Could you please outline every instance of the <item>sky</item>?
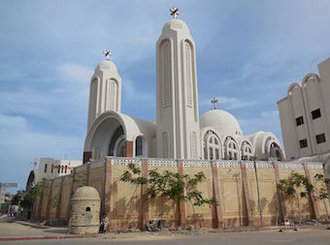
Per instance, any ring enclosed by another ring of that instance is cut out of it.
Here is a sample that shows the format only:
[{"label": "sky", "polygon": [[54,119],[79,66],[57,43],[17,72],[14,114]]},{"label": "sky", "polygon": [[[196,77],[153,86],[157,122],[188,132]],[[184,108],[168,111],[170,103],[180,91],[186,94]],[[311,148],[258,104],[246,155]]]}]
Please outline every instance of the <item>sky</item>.
[{"label": "sky", "polygon": [[[155,96],[156,85],[155,70],[156,42],[166,21],[170,19],[169,9],[176,5],[180,10],[179,18],[186,22],[196,44],[197,69],[200,115],[213,107],[210,101],[212,97],[218,97],[218,108],[228,111],[237,118],[245,135],[260,131],[273,131],[282,142],[281,130],[276,102],[286,96],[289,85],[293,82],[300,82],[308,72],[318,73],[317,64],[330,57],[330,0],[279,0],[275,1],[213,0],[156,0],[32,0],[0,0],[0,165],[0,182],[18,182],[18,189],[24,189],[33,161],[42,157],[81,159],[87,124],[88,96],[90,79],[97,64],[104,59],[103,51],[109,48],[113,54],[111,59],[116,65],[122,80],[122,112],[131,116],[146,119],[156,119]],[[11,189],[12,194],[17,189]]]}]

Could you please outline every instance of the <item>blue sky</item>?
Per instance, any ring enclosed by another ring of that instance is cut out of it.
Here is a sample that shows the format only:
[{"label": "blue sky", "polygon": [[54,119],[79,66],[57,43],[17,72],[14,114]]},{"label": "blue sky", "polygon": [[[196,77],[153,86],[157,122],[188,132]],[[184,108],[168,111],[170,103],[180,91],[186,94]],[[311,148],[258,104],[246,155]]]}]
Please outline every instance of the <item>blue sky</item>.
[{"label": "blue sky", "polygon": [[24,188],[27,176],[32,167],[33,159],[45,157],[81,159],[86,131],[89,81],[97,64],[104,59],[102,51],[108,48],[113,52],[112,59],[116,64],[122,80],[122,112],[139,118],[154,119],[156,114],[155,103],[155,43],[161,32],[164,23],[170,18],[169,7],[178,6],[180,10],[180,18],[186,22],[196,43],[198,84],[200,108],[201,113],[211,109],[210,99],[214,96],[219,100],[218,107],[230,112],[238,119],[245,135],[261,130],[274,132],[281,140],[281,133],[276,102],[285,96],[290,82],[301,81],[305,74],[317,71],[317,64],[330,56],[330,14],[330,1],[279,0],[275,1],[234,1],[208,0],[202,1],[142,0],[68,0],[64,1],[28,0],[1,0],[0,5],[0,145],[1,164],[0,182],[19,182],[19,189]]}]

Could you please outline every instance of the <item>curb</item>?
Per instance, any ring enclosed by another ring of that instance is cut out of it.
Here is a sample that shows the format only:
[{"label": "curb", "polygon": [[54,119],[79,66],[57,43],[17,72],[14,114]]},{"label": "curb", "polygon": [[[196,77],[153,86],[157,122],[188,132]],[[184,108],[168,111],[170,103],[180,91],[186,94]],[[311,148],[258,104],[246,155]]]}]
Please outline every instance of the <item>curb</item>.
[{"label": "curb", "polygon": [[50,227],[41,225],[28,222],[24,221],[15,221],[13,222],[21,225],[23,225],[28,226],[39,229],[50,229],[48,228]]},{"label": "curb", "polygon": [[38,240],[55,239],[64,239],[77,238],[81,238],[85,236],[77,235],[73,235],[71,236],[31,236],[13,237],[0,237],[0,242],[3,241],[9,241],[26,240]]}]

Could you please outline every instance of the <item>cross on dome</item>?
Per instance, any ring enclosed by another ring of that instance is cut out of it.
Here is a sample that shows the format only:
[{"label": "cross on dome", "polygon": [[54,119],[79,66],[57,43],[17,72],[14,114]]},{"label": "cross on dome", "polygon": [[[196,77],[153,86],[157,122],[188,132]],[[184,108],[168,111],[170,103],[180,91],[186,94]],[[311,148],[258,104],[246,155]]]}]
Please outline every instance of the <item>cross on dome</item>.
[{"label": "cross on dome", "polygon": [[104,51],[103,52],[104,56],[105,54],[106,60],[108,60],[110,59],[110,55],[112,55],[112,54],[109,49]]},{"label": "cross on dome", "polygon": [[211,103],[213,104],[213,108],[214,110],[217,109],[217,105],[218,99],[214,97],[211,99]]},{"label": "cross on dome", "polygon": [[172,15],[175,20],[179,14],[179,8],[175,7],[173,7],[170,9],[171,15],[171,17]]}]

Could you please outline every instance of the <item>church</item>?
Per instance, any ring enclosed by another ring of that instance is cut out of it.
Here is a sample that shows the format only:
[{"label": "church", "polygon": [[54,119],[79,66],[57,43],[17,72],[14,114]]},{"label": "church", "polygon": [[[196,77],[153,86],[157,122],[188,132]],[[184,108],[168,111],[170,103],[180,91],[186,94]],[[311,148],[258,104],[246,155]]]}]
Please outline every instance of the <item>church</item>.
[{"label": "church", "polygon": [[157,116],[156,120],[145,120],[132,117],[121,112],[121,91],[122,81],[115,64],[109,60],[110,51],[105,52],[106,59],[98,64],[91,79],[90,88],[87,133],[84,146],[83,163],[102,159],[107,156],[142,158],[162,158],[200,160],[276,160],[283,161],[285,156],[278,139],[273,133],[260,131],[250,135],[244,135],[237,119],[227,111],[216,109],[216,99],[212,100],[214,108],[200,116],[199,109],[195,43],[185,22],[177,18],[178,9],[174,8],[170,14],[174,17],[164,24],[161,34],[156,44],[156,100]]},{"label": "church", "polygon": [[[165,23],[156,45],[156,98],[157,118],[153,121],[134,118],[121,112],[121,89],[122,81],[115,64],[109,60],[110,51],[105,51],[106,59],[98,64],[91,79],[90,90],[87,133],[85,141],[82,165],[73,168],[72,173],[48,180],[33,208],[33,217],[37,220],[49,220],[55,223],[67,224],[76,212],[73,207],[75,192],[80,187],[92,187],[94,195],[99,197],[101,205],[99,215],[104,214],[109,220],[109,229],[126,229],[137,227],[144,231],[149,221],[164,219],[170,227],[187,227],[192,224],[202,227],[222,228],[247,226],[274,225],[281,219],[288,217],[295,217],[299,208],[303,217],[317,219],[326,217],[326,209],[320,200],[316,200],[310,195],[298,206],[289,199],[284,198],[283,193],[276,187],[280,180],[287,177],[293,171],[305,175],[312,181],[313,176],[324,172],[322,163],[314,162],[293,163],[285,161],[285,156],[278,140],[273,133],[260,131],[250,135],[244,135],[237,119],[230,113],[216,108],[216,98],[212,99],[213,109],[200,116],[199,111],[195,44],[188,27],[182,20],[177,19],[178,9],[170,9],[174,18]],[[149,170],[168,171],[192,176],[202,171],[206,177],[198,186],[205,198],[216,200],[216,205],[205,205],[193,207],[188,201],[154,199],[148,198],[146,185],[136,186],[119,180],[130,163],[140,167],[142,176],[148,176]],[[78,218],[85,221],[85,213],[80,212]],[[164,213],[160,211],[164,205],[167,207]],[[85,211],[92,211],[89,205]],[[52,200],[57,200],[54,206]]]}]

